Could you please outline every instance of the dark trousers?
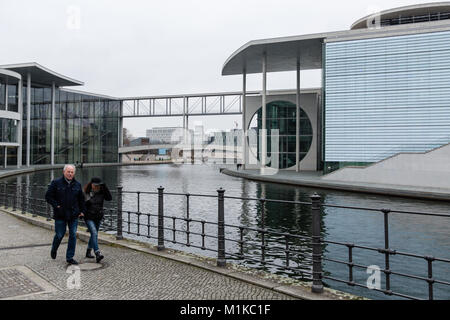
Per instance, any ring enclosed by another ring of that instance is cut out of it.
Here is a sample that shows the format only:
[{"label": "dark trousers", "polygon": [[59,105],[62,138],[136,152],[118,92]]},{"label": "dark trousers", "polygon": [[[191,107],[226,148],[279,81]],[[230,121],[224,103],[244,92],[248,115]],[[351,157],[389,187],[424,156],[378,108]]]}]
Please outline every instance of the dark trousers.
[{"label": "dark trousers", "polygon": [[99,220],[85,220],[86,224],[89,231],[91,235],[89,241],[88,245],[88,249],[94,249],[94,253],[95,252],[99,251],[98,242],[98,233],[100,226],[101,221]]},{"label": "dark trousers", "polygon": [[75,254],[76,244],[76,235],[78,223],[78,219],[68,221],[59,219],[55,219],[55,234],[52,245],[52,251],[57,251],[66,232],[66,225],[69,229],[69,236],[67,249],[66,254],[66,261],[67,261],[73,258]]}]

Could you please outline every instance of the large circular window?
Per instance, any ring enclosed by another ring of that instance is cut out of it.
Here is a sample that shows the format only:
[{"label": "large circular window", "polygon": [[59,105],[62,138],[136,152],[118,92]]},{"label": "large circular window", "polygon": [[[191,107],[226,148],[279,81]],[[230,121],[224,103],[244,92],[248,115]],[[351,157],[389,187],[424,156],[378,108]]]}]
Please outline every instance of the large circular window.
[{"label": "large circular window", "polygon": [[[274,167],[272,164],[274,157],[278,157],[278,165],[274,166],[283,169],[295,166],[296,162],[296,117],[297,109],[295,104],[287,101],[275,101],[267,104],[266,111],[267,147],[267,162],[266,166]],[[252,118],[248,130],[248,140],[250,152],[256,157],[258,161],[261,159],[261,145],[260,129],[262,129],[262,108],[259,108]],[[300,107],[300,161],[306,156],[311,146],[313,136],[312,125],[306,113]],[[278,143],[278,149],[274,144]]]}]

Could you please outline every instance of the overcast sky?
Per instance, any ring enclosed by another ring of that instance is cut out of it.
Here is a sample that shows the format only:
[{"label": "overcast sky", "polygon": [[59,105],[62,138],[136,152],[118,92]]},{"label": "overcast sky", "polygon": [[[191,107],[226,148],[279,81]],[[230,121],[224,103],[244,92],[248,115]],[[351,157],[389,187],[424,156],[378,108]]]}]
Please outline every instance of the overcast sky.
[{"label": "overcast sky", "polygon": [[[400,1],[390,0],[368,1],[364,0],[354,1],[319,0],[313,1],[291,0],[178,0],[152,1],[137,0],[119,1],[105,0],[85,1],[43,0],[35,1],[15,0],[0,2],[0,26],[2,43],[0,47],[0,64],[36,62],[57,72],[84,82],[85,86],[77,89],[119,97],[132,96],[199,93],[229,91],[240,91],[242,81],[240,76],[221,76],[221,68],[228,57],[236,50],[249,41],[259,39],[346,30],[359,18],[378,11],[401,6],[424,3],[420,1]],[[161,119],[148,119],[126,120],[124,126],[129,128],[134,136],[145,136],[145,129],[157,126],[182,126],[182,118]],[[241,122],[240,116],[190,118],[190,128],[201,121],[206,128],[230,129],[235,121]],[[274,73],[268,75],[268,89],[295,88],[295,73]],[[301,87],[319,87],[321,83],[319,71],[302,72]],[[261,75],[251,75],[248,81],[248,90],[261,90]]]}]

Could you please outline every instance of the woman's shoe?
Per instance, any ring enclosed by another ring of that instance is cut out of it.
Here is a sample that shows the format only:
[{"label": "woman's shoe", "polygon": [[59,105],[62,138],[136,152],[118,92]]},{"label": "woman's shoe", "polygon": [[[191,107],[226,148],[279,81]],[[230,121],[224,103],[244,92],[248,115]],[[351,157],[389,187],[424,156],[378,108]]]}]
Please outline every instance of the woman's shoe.
[{"label": "woman's shoe", "polygon": [[99,251],[95,252],[96,258],[96,263],[98,263],[105,257],[100,253],[102,252]]},{"label": "woman's shoe", "polygon": [[92,249],[87,249],[86,254],[86,258],[96,258],[92,255],[91,251],[92,253]]}]

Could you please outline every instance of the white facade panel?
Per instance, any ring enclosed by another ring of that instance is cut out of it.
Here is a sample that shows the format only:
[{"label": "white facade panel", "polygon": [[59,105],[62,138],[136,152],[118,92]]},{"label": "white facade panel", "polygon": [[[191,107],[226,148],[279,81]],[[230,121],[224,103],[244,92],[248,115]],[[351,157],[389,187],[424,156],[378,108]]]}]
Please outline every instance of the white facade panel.
[{"label": "white facade panel", "polygon": [[361,40],[327,43],[325,56],[325,162],[376,162],[399,152],[423,152],[450,142],[450,32],[441,32]]}]

